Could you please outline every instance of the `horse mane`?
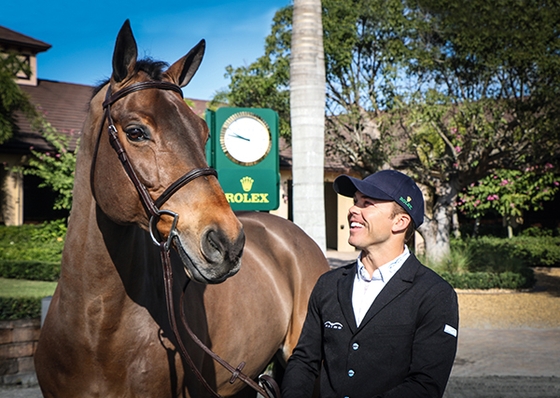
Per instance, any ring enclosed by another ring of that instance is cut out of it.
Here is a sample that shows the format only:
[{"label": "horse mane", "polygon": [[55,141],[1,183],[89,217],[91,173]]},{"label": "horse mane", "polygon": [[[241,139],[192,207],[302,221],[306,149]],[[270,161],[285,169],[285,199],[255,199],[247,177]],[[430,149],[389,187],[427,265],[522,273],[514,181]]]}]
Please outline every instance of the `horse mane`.
[{"label": "horse mane", "polygon": [[[155,60],[149,57],[147,57],[137,61],[135,65],[134,73],[145,72],[152,80],[157,81],[161,81],[163,73],[169,64],[163,61]],[[94,89],[93,93],[92,98],[107,84],[109,83],[110,77],[100,82]]]}]

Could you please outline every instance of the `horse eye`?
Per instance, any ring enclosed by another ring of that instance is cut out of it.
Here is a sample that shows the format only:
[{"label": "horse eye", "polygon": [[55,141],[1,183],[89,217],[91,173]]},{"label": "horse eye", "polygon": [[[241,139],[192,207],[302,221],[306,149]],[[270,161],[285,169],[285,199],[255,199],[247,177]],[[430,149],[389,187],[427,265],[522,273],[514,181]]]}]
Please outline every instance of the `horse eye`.
[{"label": "horse eye", "polygon": [[136,127],[132,127],[124,131],[126,134],[128,139],[135,142],[140,141],[147,139],[147,136],[142,128]]}]

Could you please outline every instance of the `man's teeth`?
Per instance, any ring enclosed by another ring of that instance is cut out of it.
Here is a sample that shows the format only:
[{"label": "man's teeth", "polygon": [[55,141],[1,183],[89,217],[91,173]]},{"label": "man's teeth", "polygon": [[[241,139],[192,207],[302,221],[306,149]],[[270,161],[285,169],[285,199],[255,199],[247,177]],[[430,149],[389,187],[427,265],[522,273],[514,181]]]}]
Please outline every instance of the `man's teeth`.
[{"label": "man's teeth", "polygon": [[357,222],[352,222],[350,225],[351,228],[362,228],[363,226],[363,225]]}]

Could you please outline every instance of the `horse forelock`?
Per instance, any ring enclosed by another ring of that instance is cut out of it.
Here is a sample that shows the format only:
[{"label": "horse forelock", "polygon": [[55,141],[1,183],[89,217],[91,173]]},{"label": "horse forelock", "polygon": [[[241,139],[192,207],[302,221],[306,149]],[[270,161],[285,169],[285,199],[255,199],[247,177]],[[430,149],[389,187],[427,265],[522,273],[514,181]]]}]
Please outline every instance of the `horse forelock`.
[{"label": "horse forelock", "polygon": [[[163,75],[169,64],[164,61],[155,60],[149,57],[147,57],[137,61],[135,65],[134,74],[136,74],[140,72],[144,72],[148,77],[150,79],[154,81],[162,81]],[[93,93],[92,98],[107,84],[109,84],[110,78],[104,80],[95,87]]]}]

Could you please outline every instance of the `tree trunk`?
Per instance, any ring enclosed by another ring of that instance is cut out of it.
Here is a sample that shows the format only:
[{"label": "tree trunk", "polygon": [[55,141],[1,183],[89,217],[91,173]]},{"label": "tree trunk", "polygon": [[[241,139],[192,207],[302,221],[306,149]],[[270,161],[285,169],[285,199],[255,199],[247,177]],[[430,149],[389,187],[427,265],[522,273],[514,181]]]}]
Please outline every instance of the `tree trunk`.
[{"label": "tree trunk", "polygon": [[324,204],[324,126],[325,104],[325,71],[321,14],[321,0],[294,0],[291,56],[290,65],[290,97],[293,161],[293,206],[294,222],[298,225],[319,244],[322,250],[326,252],[326,234]]},{"label": "tree trunk", "polygon": [[453,204],[457,194],[457,190],[453,188],[451,184],[447,184],[439,189],[440,193],[433,208],[433,216],[431,220],[423,224],[418,230],[424,239],[425,243],[426,256],[430,261],[438,262],[446,258],[450,253],[450,240],[453,209]]}]

